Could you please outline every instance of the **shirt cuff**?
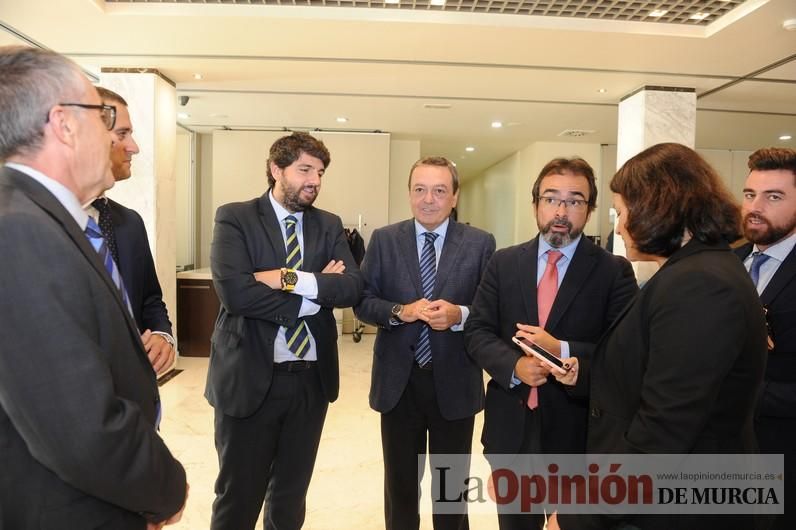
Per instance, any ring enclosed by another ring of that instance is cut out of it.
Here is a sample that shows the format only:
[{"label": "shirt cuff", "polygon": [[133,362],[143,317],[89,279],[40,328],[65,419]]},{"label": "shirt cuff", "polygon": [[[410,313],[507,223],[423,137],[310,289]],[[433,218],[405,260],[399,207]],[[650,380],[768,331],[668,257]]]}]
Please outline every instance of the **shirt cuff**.
[{"label": "shirt cuff", "polygon": [[511,382],[510,380],[509,388],[513,388],[522,383],[515,375],[515,372],[512,372]]},{"label": "shirt cuff", "polygon": [[305,298],[316,299],[318,295],[318,284],[314,274],[306,271],[295,271],[297,275],[298,280],[292,292]]},{"label": "shirt cuff", "polygon": [[157,331],[153,331],[150,333],[162,336],[169,343],[173,349],[176,349],[176,341],[173,336],[165,332]]},{"label": "shirt cuff", "polygon": [[302,303],[299,312],[298,317],[301,318],[308,316],[314,315],[318,313],[321,307],[320,305],[306,298],[302,298]]},{"label": "shirt cuff", "polygon": [[468,307],[464,306],[459,306],[461,313],[461,319],[460,323],[455,325],[451,326],[450,330],[456,332],[463,331],[465,323],[468,317],[470,312]]},{"label": "shirt cuff", "polygon": [[564,341],[560,341],[560,358],[562,359],[566,359],[570,357],[570,347],[568,342]]}]

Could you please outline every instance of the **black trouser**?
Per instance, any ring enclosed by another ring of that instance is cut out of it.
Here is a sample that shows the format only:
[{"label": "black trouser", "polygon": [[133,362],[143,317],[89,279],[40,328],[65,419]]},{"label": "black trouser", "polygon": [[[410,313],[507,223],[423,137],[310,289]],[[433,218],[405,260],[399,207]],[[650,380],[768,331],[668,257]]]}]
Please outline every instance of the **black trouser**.
[{"label": "black trouser", "polygon": [[264,529],[269,530],[299,530],[305,519],[306,495],[312,474],[328,404],[322,390],[317,368],[313,365],[308,370],[288,372],[276,367],[270,389],[263,403],[255,414],[246,418],[235,418],[215,411],[215,439],[220,469],[216,483],[211,526],[211,530],[247,530],[255,528],[259,512],[264,503]]},{"label": "black trouser", "polygon": [[[385,521],[387,530],[410,530],[419,528],[419,484],[422,477],[422,469],[418,474],[418,455],[425,455],[427,438],[432,468],[435,461],[434,454],[470,454],[471,450],[474,424],[474,416],[456,420],[447,420],[442,417],[437,401],[432,371],[414,366],[407,387],[395,408],[381,416],[381,426],[385,473]],[[435,530],[466,530],[470,527],[465,509],[462,514],[433,514],[433,523]],[[469,470],[469,459],[466,469],[453,469],[446,477],[447,483],[462,484]],[[432,490],[437,491],[437,477],[435,473],[432,477]]]}]

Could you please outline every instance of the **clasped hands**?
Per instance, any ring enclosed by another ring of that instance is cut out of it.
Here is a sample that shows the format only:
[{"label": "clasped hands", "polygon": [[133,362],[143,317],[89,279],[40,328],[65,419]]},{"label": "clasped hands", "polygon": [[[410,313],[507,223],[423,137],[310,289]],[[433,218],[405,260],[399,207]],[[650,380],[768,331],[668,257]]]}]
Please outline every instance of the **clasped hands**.
[{"label": "clasped hands", "polygon": [[[571,367],[569,371],[553,368],[539,360],[531,354],[527,353],[518,359],[513,374],[524,383],[533,387],[537,387],[546,383],[551,374],[562,384],[572,386],[577,382],[578,360],[574,356],[567,359]],[[517,323],[517,330],[515,336],[527,339],[557,356],[561,355],[561,342],[540,327]]]},{"label": "clasped hands", "polygon": [[[273,269],[271,270],[255,272],[254,275],[255,280],[264,284],[273,289],[278,290],[282,290],[281,275],[281,269]],[[321,272],[327,274],[342,274],[345,270],[345,263],[341,260],[331,260],[324,268]]]},{"label": "clasped hands", "polygon": [[442,331],[460,323],[462,318],[461,308],[459,306],[442,299],[431,301],[423,298],[411,303],[404,305],[399,317],[403,322],[410,323],[419,320],[426,322],[434,331]]}]

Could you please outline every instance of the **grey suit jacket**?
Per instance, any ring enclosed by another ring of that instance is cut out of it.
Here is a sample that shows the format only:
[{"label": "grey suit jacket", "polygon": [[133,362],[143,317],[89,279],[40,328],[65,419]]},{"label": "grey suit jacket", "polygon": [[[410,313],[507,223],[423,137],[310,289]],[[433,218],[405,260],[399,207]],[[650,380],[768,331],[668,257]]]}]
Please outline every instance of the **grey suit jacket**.
[{"label": "grey suit jacket", "polygon": [[[356,309],[357,318],[380,327],[375,341],[370,396],[370,407],[380,412],[387,412],[396,406],[408,382],[414,360],[414,349],[424,323],[420,321],[396,326],[390,324],[392,306],[397,303],[407,304],[423,297],[420,275],[414,220],[410,219],[376,230],[373,234],[362,265],[362,269],[366,284],[362,300]],[[435,388],[441,413],[448,421],[474,415],[483,408],[483,382],[481,370],[465,353],[463,332],[431,330],[430,335],[433,359]],[[478,283],[496,246],[494,236],[481,230],[450,220],[436,276],[433,299],[442,299],[457,305],[469,306],[474,298]]]},{"label": "grey suit jacket", "polygon": [[[300,296],[271,288],[255,280],[254,272],[283,268],[286,260],[285,245],[278,220],[266,192],[262,197],[248,201],[221,206],[216,213],[215,228],[211,250],[211,266],[214,284],[221,302],[221,307],[212,338],[210,361],[205,396],[212,405],[230,416],[243,417],[251,415],[261,404],[270,388],[273,372],[273,350],[274,340],[281,326],[295,326],[302,301]],[[317,364],[325,397],[331,402],[338,397],[339,377],[336,322],[331,310],[335,307],[351,307],[358,301],[362,288],[362,277],[349,249],[340,218],[328,212],[312,207],[304,212],[304,228],[303,271],[314,273],[318,284],[317,303],[322,306],[318,313],[304,318],[316,342],[318,358]],[[342,274],[320,274],[331,259],[344,261],[347,270]]]},{"label": "grey suit jacket", "polygon": [[135,325],[98,256],[74,220],[51,193],[35,180],[8,167],[0,170],[0,251],[5,257],[0,272],[0,345],[0,529],[144,528],[146,520],[160,521],[179,511],[185,495],[185,474],[154,429],[159,401],[155,375],[147,359]]}]

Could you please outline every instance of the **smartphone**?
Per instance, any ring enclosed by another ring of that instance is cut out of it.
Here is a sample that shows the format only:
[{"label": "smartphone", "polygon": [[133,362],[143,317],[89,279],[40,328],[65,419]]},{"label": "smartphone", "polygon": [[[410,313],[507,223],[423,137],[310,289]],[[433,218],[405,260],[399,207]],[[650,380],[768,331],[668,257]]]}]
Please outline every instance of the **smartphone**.
[{"label": "smartphone", "polygon": [[561,369],[568,372],[571,366],[566,362],[540,346],[524,338],[515,336],[511,339],[524,350],[534,356],[541,361],[553,367]]}]

